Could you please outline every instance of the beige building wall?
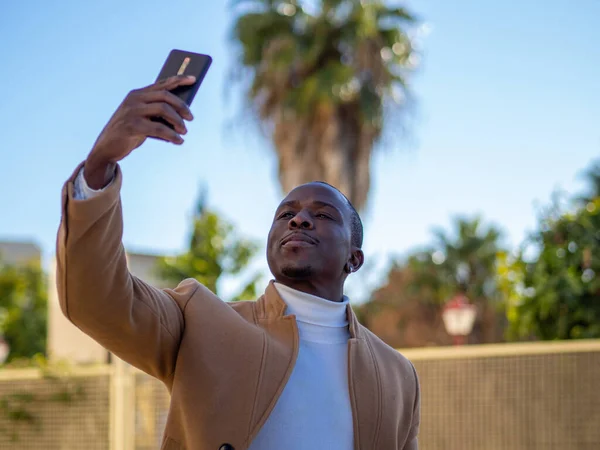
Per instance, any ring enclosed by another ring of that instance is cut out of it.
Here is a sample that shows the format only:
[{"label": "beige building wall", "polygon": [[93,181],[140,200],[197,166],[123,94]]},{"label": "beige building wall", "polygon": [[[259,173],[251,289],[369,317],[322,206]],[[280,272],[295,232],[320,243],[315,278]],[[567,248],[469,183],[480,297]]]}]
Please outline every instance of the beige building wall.
[{"label": "beige building wall", "polygon": [[[59,304],[56,286],[56,263],[53,259],[49,274],[48,331],[48,354],[51,359],[60,360],[65,359],[78,364],[106,363],[109,359],[109,352],[81,331],[64,316]],[[134,253],[127,253],[128,263],[131,273],[157,287],[168,287],[166,283],[162,282],[155,274],[157,255]]]},{"label": "beige building wall", "polygon": [[26,264],[30,262],[35,262],[39,263],[41,259],[41,251],[39,246],[32,242],[2,241],[0,241],[0,262],[11,265],[19,265]]}]

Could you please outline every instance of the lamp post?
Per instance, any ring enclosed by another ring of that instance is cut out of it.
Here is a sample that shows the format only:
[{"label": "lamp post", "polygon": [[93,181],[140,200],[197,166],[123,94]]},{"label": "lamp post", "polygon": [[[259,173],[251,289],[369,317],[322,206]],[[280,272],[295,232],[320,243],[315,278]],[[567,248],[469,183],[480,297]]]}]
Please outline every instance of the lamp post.
[{"label": "lamp post", "polygon": [[477,314],[477,309],[475,305],[471,304],[465,295],[459,294],[445,304],[442,314],[443,321],[447,332],[453,337],[454,344],[458,346],[465,344],[466,337],[471,333]]}]

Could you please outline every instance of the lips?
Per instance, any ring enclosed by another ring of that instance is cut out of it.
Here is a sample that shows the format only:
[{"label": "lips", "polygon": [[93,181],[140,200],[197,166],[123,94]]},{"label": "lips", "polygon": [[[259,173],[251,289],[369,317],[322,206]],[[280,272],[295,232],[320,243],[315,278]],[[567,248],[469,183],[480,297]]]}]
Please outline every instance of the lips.
[{"label": "lips", "polygon": [[281,244],[282,245],[289,243],[295,242],[314,245],[317,244],[317,240],[313,238],[307,234],[300,232],[293,232],[282,239]]}]

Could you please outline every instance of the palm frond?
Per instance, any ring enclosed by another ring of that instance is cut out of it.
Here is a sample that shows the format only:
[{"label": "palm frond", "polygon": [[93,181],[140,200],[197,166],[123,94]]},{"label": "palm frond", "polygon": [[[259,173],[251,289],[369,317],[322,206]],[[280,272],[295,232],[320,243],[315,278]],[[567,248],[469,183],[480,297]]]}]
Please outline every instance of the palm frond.
[{"label": "palm frond", "polygon": [[[248,0],[235,2],[236,6],[245,5],[252,10],[239,16],[235,22],[233,36],[240,49],[240,64],[251,79],[246,88],[248,102],[266,130],[270,132],[280,157],[280,171],[283,188],[288,191],[297,182],[311,181],[321,176],[329,176],[328,181],[340,188],[360,207],[364,204],[369,186],[369,164],[371,151],[383,132],[386,117],[396,108],[405,108],[409,94],[406,79],[414,68],[414,62],[411,58],[415,51],[406,28],[414,24],[415,18],[404,8],[387,6],[382,2],[365,2],[357,0],[323,0],[318,11],[307,12],[295,1]],[[323,164],[334,164],[341,173],[335,173]],[[294,132],[293,127],[303,127],[301,134]],[[298,164],[306,164],[306,169],[297,168]]]}]

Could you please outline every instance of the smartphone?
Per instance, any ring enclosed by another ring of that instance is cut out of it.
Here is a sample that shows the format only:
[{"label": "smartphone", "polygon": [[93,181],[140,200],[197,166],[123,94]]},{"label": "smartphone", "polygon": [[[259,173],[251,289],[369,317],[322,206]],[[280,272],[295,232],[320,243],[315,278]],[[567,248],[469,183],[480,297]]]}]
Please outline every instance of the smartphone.
[{"label": "smartphone", "polygon": [[[175,95],[182,99],[190,107],[193,100],[202,82],[212,63],[212,58],[208,55],[200,54],[181,50],[173,49],[169,54],[156,80],[159,81],[177,75],[192,75],[196,77],[196,82],[192,85],[184,86],[180,86],[171,91]],[[164,124],[172,129],[174,128],[172,124],[160,117],[150,119]]]}]

